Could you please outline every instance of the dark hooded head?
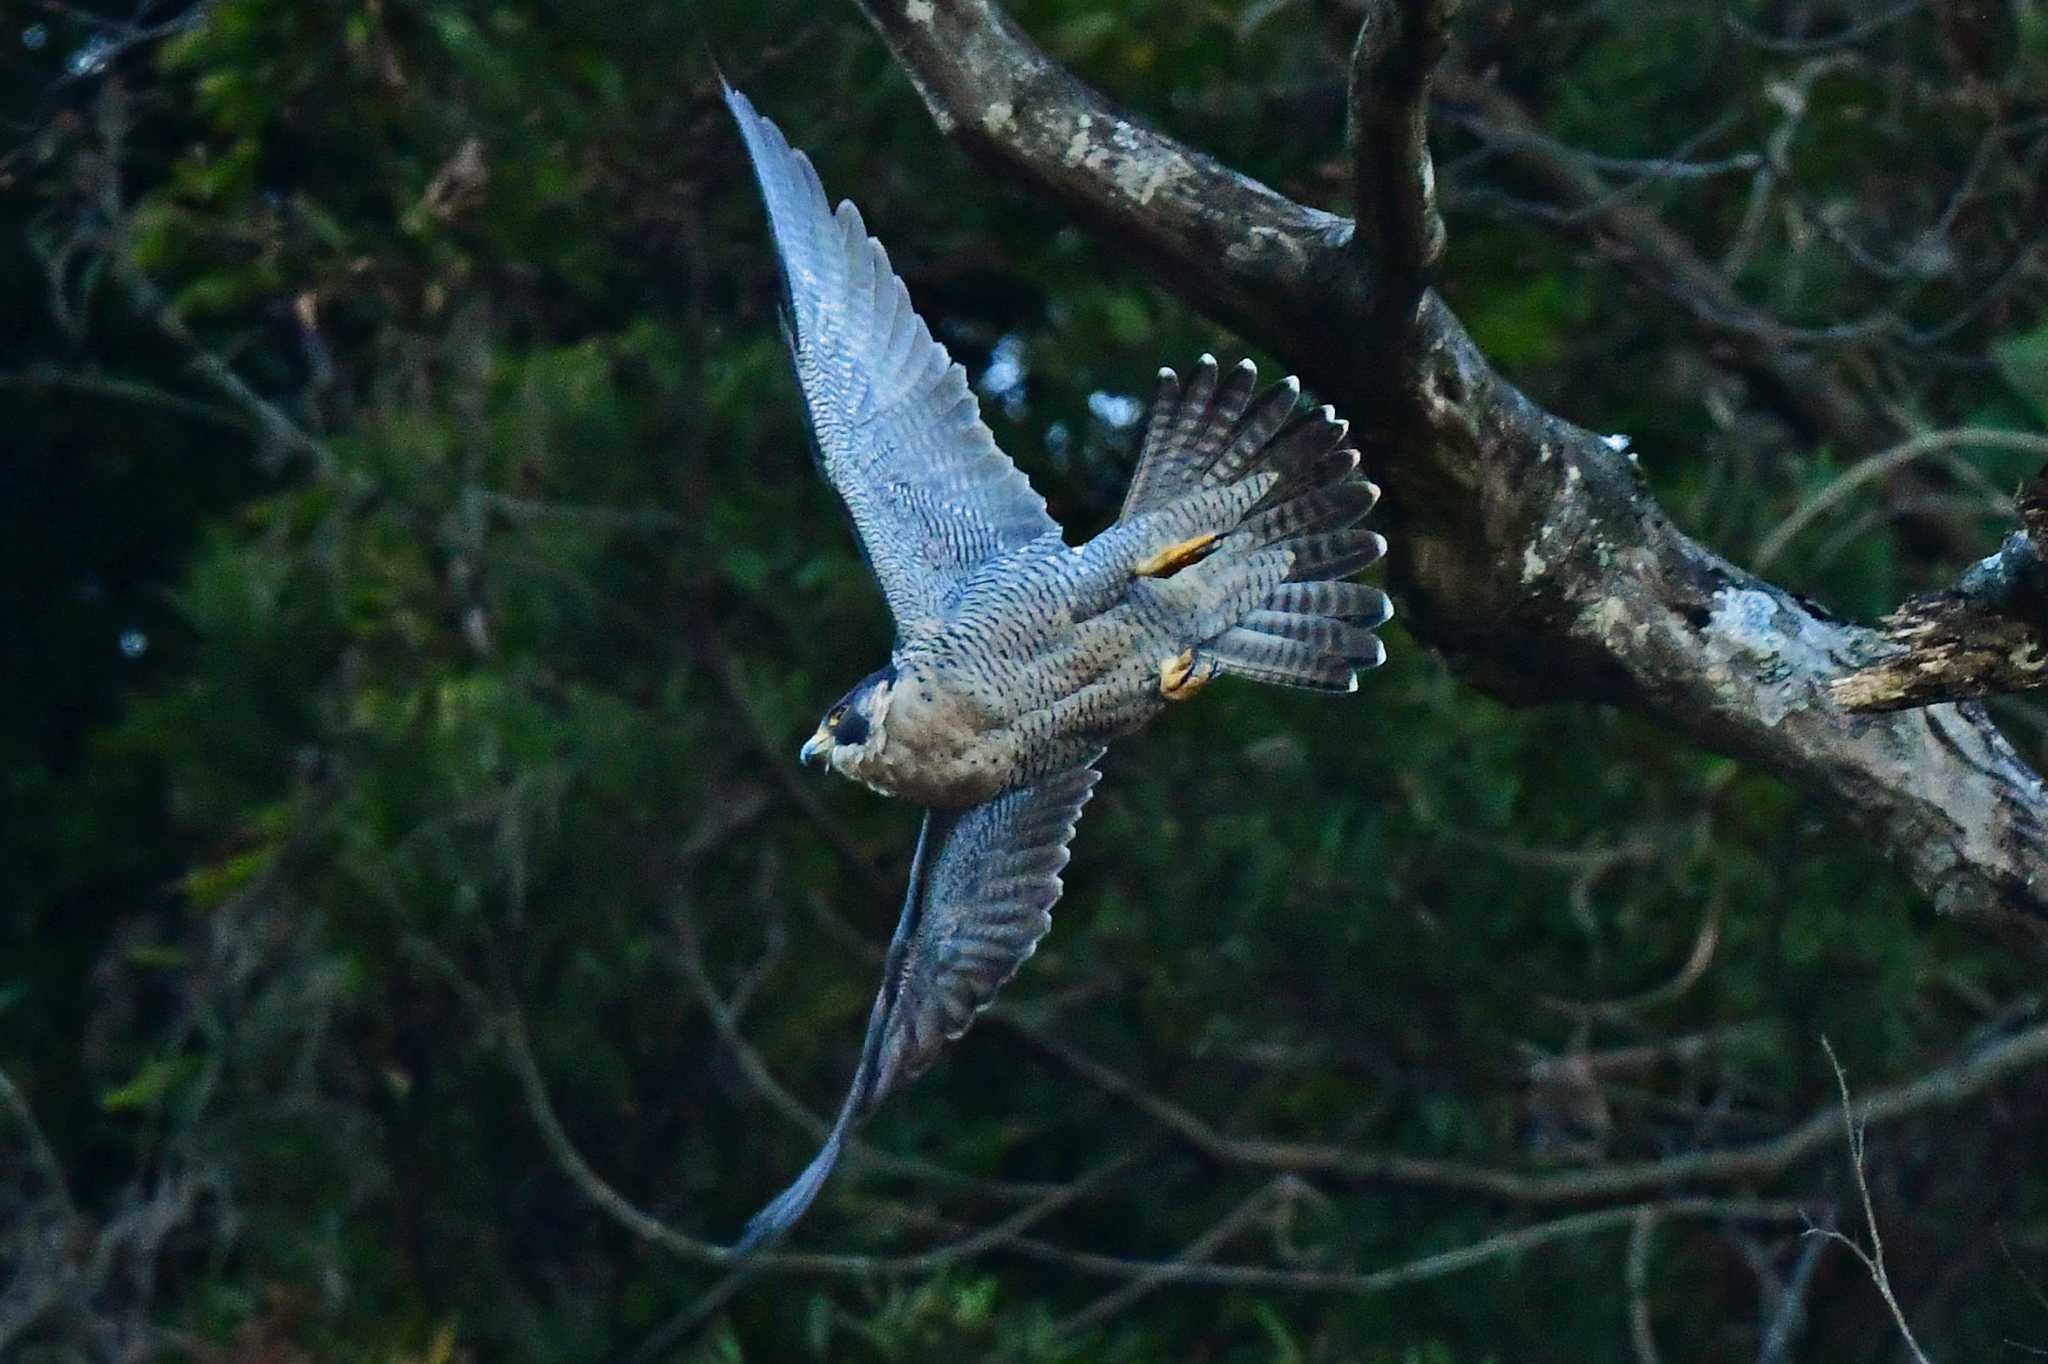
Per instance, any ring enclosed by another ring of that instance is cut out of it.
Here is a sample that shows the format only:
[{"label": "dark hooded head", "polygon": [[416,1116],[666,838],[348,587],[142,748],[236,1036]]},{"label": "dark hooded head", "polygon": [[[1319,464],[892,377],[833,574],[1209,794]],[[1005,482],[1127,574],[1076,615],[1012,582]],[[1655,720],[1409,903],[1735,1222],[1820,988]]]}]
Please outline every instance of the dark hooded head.
[{"label": "dark hooded head", "polygon": [[811,738],[801,747],[800,761],[845,771],[848,764],[856,761],[881,742],[881,730],[896,677],[894,665],[886,666],[864,678],[830,709]]}]

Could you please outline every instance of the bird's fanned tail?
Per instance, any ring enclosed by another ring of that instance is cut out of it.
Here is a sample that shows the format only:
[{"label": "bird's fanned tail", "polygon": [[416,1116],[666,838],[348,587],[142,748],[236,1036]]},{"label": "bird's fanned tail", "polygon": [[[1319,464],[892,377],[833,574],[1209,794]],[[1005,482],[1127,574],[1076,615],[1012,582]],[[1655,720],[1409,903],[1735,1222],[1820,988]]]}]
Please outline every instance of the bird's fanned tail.
[{"label": "bird's fanned tail", "polygon": [[[1380,490],[1360,473],[1358,452],[1344,443],[1349,428],[1328,406],[1297,413],[1300,385],[1291,378],[1256,394],[1257,370],[1246,360],[1226,374],[1205,354],[1186,380],[1164,369],[1120,523],[1148,520],[1193,550],[1164,560],[1185,571],[1159,589],[1189,614],[1198,643],[1185,674],[1203,678],[1219,672],[1268,683],[1342,692],[1356,688],[1356,672],[1382,663],[1385,649],[1372,631],[1392,616],[1389,599],[1374,587],[1343,581],[1384,554],[1385,540],[1360,525],[1376,503]],[[1228,497],[1233,488],[1258,488],[1256,496]]]}]

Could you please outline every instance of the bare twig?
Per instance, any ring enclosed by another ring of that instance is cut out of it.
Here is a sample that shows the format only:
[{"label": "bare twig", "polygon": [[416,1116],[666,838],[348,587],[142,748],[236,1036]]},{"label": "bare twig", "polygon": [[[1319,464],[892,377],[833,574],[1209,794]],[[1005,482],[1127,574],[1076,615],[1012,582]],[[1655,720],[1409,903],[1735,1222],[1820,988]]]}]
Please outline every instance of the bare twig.
[{"label": "bare twig", "polygon": [[[1535,1247],[1629,1225],[1645,1212],[1639,1205],[1580,1213],[1494,1235],[1474,1244],[1372,1273],[1210,1265],[1193,1260],[1142,1260],[1070,1249],[1035,1239],[1025,1232],[1128,1166],[1143,1153],[1140,1146],[1104,1162],[1055,1193],[993,1225],[976,1229],[914,1211],[907,1218],[963,1234],[934,1250],[907,1256],[773,1252],[756,1253],[744,1262],[746,1271],[868,1277],[910,1276],[1000,1249],[1102,1276],[1144,1282],[1150,1288],[1168,1285],[1222,1285],[1347,1294],[1376,1293],[1461,1271]],[[680,1232],[636,1206],[592,1170],[571,1141],[553,1109],[516,1009],[502,999],[494,1009],[507,1052],[532,1115],[557,1166],[587,1200],[636,1236],[694,1263],[721,1269],[738,1263],[727,1249]],[[1659,1217],[1792,1223],[1805,1215],[1799,1204],[1741,1199],[1686,1198],[1654,1204]],[[463,990],[474,999],[482,994],[472,983]]]},{"label": "bare twig", "polygon": [[1920,434],[1855,463],[1803,501],[1760,542],[1752,560],[1758,572],[1766,571],[1805,528],[1838,505],[1860,487],[1883,478],[1923,458],[1967,447],[2000,450],[2048,458],[2048,436],[1994,428],[1967,427]]},{"label": "bare twig", "polygon": [[99,153],[96,185],[99,211],[104,222],[104,251],[115,275],[127,291],[137,312],[187,355],[192,370],[215,387],[279,445],[307,456],[322,478],[333,478],[338,467],[328,447],[252,388],[223,356],[202,342],[138,263],[133,247],[120,174],[128,128],[126,94],[119,80],[108,80],[98,102]]},{"label": "bare twig", "polygon": [[1670,978],[1645,990],[1619,998],[1585,1001],[1540,994],[1535,996],[1536,1002],[1562,1012],[1589,1018],[1622,1019],[1683,997],[1705,975],[1713,960],[1719,941],[1725,909],[1724,897],[1717,893],[1711,899],[1687,959]]},{"label": "bare twig", "polygon": [[[1790,1275],[1769,1299],[1770,1320],[1760,1342],[1757,1364],[1782,1364],[1804,1321],[1806,1294],[1827,1244],[1825,1238],[1808,1238],[1802,1245]],[[1760,1281],[1769,1282],[1760,1270]]]},{"label": "bare twig", "polygon": [[11,1113],[21,1130],[30,1155],[40,1172],[49,1195],[56,1200],[66,1218],[76,1218],[78,1209],[72,1199],[64,1169],[38,1120],[25,1098],[4,1069],[0,1069],[0,1100]]},{"label": "bare twig", "polygon": [[[1496,144],[1557,203],[1557,222],[1592,233],[1629,277],[1684,308],[1691,324],[1719,344],[1707,354],[1725,358],[1731,368],[1764,381],[1768,398],[1813,437],[1847,449],[1865,449],[1892,439],[1896,429],[1884,414],[1791,346],[1783,323],[1746,301],[1725,273],[1704,258],[1670,223],[1619,193],[1594,165],[1544,136],[1534,117],[1508,90],[1449,64],[1437,84],[1445,100],[1468,111],[1465,125]],[[1771,174],[1768,161],[1758,176]]]},{"label": "bare twig", "polygon": [[1754,28],[1735,14],[1732,8],[1723,10],[1724,24],[1745,41],[1765,51],[1783,55],[1803,55],[1833,51],[1864,42],[1921,10],[1926,0],[1904,0],[1904,2],[1834,33],[1814,38],[1790,38],[1768,35]]},{"label": "bare twig", "polygon": [[[1623,1197],[1654,1189],[1770,1178],[1843,1139],[1834,1110],[1818,1111],[1776,1137],[1751,1145],[1688,1152],[1655,1160],[1549,1173],[1531,1173],[1321,1144],[1233,1136],[1067,1044],[1042,1033],[999,1004],[988,1016],[1015,1031],[1041,1052],[1109,1094],[1123,1099],[1201,1152],[1222,1162],[1358,1182],[1445,1189],[1517,1202],[1541,1204]],[[1865,1107],[1865,1123],[1891,1121],[1928,1110],[1959,1105],[1997,1083],[2048,1060],[2048,1024],[1992,1044],[1965,1059],[1872,1094]]]},{"label": "bare twig", "polygon": [[1929,1364],[1929,1360],[1915,1338],[1889,1281],[1879,1227],[1867,1181],[1864,1159],[1864,1134],[1867,1121],[1859,1123],[1854,1116],[1845,1074],[1827,1038],[1823,1037],[1822,1044],[1837,1080],[1841,1099],[1841,1118],[1854,1177],[1865,1215],[1870,1241],[1868,1250],[1843,1233],[1829,1228],[1810,1228],[1807,1235],[1838,1243],[1846,1248],[1865,1266],[1917,1364]]},{"label": "bare twig", "polygon": [[1179,1267],[1208,1260],[1243,1231],[1265,1215],[1276,1205],[1301,1196],[1307,1189],[1297,1177],[1284,1174],[1267,1183],[1170,1258],[1053,1325],[1054,1334],[1064,1336],[1081,1332],[1107,1321],[1171,1279]]},{"label": "bare twig", "polygon": [[1625,1284],[1629,1300],[1629,1329],[1631,1344],[1639,1364],[1661,1364],[1661,1357],[1656,1344],[1648,1298],[1648,1259],[1658,1214],[1654,1207],[1647,1207],[1639,1212],[1632,1226],[1625,1266]]},{"label": "bare twig", "polygon": [[[572,1141],[554,1108],[528,1041],[522,1013],[501,991],[501,997],[490,1008],[528,1109],[555,1163],[586,1200],[634,1235],[695,1264],[721,1268],[744,1264],[747,1270],[842,1275],[861,1277],[914,1275],[1006,1245],[1027,1227],[1044,1220],[1130,1164],[1139,1153],[1125,1152],[1009,1217],[951,1243],[918,1254],[893,1257],[832,1253],[760,1252],[739,1260],[729,1249],[686,1234],[639,1208],[593,1170]],[[475,1003],[484,1004],[479,987],[471,985],[463,992]]]},{"label": "bare twig", "polygon": [[105,375],[62,371],[46,364],[37,364],[15,374],[0,374],[0,389],[63,390],[142,404],[232,427],[246,429],[250,424],[244,415],[235,409],[194,400],[147,382]]},{"label": "bare twig", "polygon": [[[1629,1227],[1649,1208],[1660,1218],[1786,1223],[1797,1223],[1805,1213],[1798,1203],[1734,1199],[1693,1198],[1578,1213],[1500,1233],[1471,1244],[1368,1273],[1135,1259],[1065,1248],[1025,1236],[1011,1239],[1004,1248],[1028,1257],[1081,1272],[1119,1278],[1149,1276],[1162,1285],[1236,1287],[1368,1296],[1454,1274],[1546,1245]],[[959,1224],[912,1212],[908,1219],[945,1230],[959,1231]]]}]

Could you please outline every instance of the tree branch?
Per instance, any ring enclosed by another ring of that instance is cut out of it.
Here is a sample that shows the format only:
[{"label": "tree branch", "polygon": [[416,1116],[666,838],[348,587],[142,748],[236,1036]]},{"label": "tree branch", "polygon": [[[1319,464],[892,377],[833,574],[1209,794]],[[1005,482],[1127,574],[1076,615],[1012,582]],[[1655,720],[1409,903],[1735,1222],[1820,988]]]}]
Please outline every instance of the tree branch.
[{"label": "tree branch", "polygon": [[1374,332],[1390,341],[1398,341],[1413,321],[1416,307],[1444,250],[1445,228],[1437,206],[1434,169],[1427,140],[1429,84],[1445,47],[1444,0],[1367,0],[1352,58],[1348,99],[1358,221],[1355,246],[1374,278]]},{"label": "tree branch", "polygon": [[1859,486],[1882,479],[1926,457],[1971,445],[2048,457],[2048,436],[1992,428],[1964,427],[1951,430],[1924,433],[1857,462],[1804,501],[1760,542],[1752,560],[1759,573],[1768,568],[1806,527],[1839,504]]},{"label": "tree branch", "polygon": [[1864,1128],[1854,1118],[1846,1077],[1830,1043],[1823,1037],[1822,1044],[1838,1083],[1841,1103],[1841,1122],[1844,1129],[1851,1164],[1870,1236],[1870,1246],[1867,1250],[1842,1232],[1827,1228],[1811,1228],[1807,1235],[1842,1244],[1865,1266],[1916,1364],[1930,1364],[1917,1341],[1890,1283],[1878,1221],[1875,1212],[1864,1165]]},{"label": "tree branch", "polygon": [[[1232,1135],[1019,1018],[1000,1005],[987,1016],[1011,1028],[1042,1053],[1110,1095],[1129,1102],[1162,1127],[1212,1159],[1231,1164],[1356,1182],[1448,1190],[1532,1205],[1629,1197],[1655,1190],[1771,1179],[1845,1137],[1835,1110],[1818,1111],[1774,1138],[1745,1146],[1697,1150],[1653,1160],[1538,1173],[1315,1143]],[[1994,1084],[2048,1060],[2048,1025],[2042,1025],[1987,1047],[1966,1059],[1872,1094],[1864,1106],[1863,1127],[1966,1102]]]},{"label": "tree branch", "polygon": [[[1167,288],[1284,358],[1326,397],[1386,421],[1367,454],[1387,491],[1392,576],[1415,634],[1444,652],[1467,680],[1509,700],[1611,701],[1786,780],[1861,831],[1944,912],[2048,960],[2048,790],[1978,710],[1942,707],[1879,718],[1845,713],[1826,687],[1836,674],[1877,660],[1884,646],[1873,632],[1837,622],[1699,545],[1673,527],[1626,454],[1536,406],[1496,373],[1437,294],[1424,294],[1405,356],[1391,357],[1370,342],[1372,270],[1342,219],[1300,205],[1139,124],[1058,68],[987,0],[859,0],[942,126],[974,156],[1140,257]],[[1400,404],[1384,402],[1390,369],[1403,375]]]},{"label": "tree branch", "polygon": [[1345,295],[1354,310],[1365,304],[1364,279],[1347,249],[1353,233],[1348,219],[1302,205],[1145,126],[1058,67],[989,0],[857,0],[903,66],[940,128],[973,155],[1002,169],[1025,192],[1062,209],[1130,252],[1197,306],[1275,350],[1308,328],[1327,329],[1329,294]]},{"label": "tree branch", "polygon": [[[1004,1249],[1081,1272],[1116,1278],[1147,1278],[1158,1284],[1205,1285],[1368,1296],[1454,1274],[1547,1244],[1576,1239],[1631,1225],[1646,1213],[1669,1219],[1707,1219],[1734,1222],[1781,1223],[1799,1217],[1798,1204],[1760,1200],[1693,1198],[1580,1212],[1504,1231],[1474,1243],[1372,1272],[1289,1268],[1259,1265],[1218,1265],[1195,1260],[1151,1261],[1071,1249],[1026,1236],[1012,1237]],[[913,1214],[912,1219],[945,1230],[961,1230],[961,1225],[946,1219]]]},{"label": "tree branch", "polygon": [[[1902,433],[1887,415],[1835,381],[1814,359],[1788,344],[1791,330],[1744,299],[1727,276],[1699,254],[1669,223],[1609,184],[1596,167],[1541,135],[1537,122],[1509,91],[1452,66],[1436,82],[1445,101],[1471,111],[1462,123],[1483,141],[1498,147],[1519,171],[1531,178],[1565,211],[1565,220],[1581,228],[1633,281],[1682,308],[1691,329],[1712,343],[1708,351],[1730,369],[1759,384],[1771,406],[1793,421],[1806,438],[1852,451],[1885,446]],[[1758,174],[1776,174],[1767,165]]]},{"label": "tree branch", "polygon": [[[1884,711],[2048,687],[2048,471],[2021,491],[2016,505],[2024,528],[2011,534],[1999,551],[1970,568],[1954,588],[1908,600],[1882,622],[1883,634],[1896,649],[1879,661],[1831,682],[1833,700],[1855,711]],[[2048,438],[2033,437],[2048,449]]]}]

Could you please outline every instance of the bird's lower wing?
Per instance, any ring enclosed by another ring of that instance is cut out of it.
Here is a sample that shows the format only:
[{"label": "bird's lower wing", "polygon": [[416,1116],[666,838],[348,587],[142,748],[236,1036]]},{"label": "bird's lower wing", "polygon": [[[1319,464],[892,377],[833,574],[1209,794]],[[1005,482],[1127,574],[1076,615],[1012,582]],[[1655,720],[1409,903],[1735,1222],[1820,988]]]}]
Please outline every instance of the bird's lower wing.
[{"label": "bird's lower wing", "polygon": [[926,1069],[951,1041],[958,1038],[1030,956],[1049,928],[1077,820],[1097,781],[1099,751],[1075,767],[962,812],[929,812],[921,829],[905,904],[892,940],[853,1084],[820,1152],[793,1183],[751,1220],[734,1250],[743,1254],[776,1239],[804,1214],[829,1176],[853,1127],[901,1084]]}]

